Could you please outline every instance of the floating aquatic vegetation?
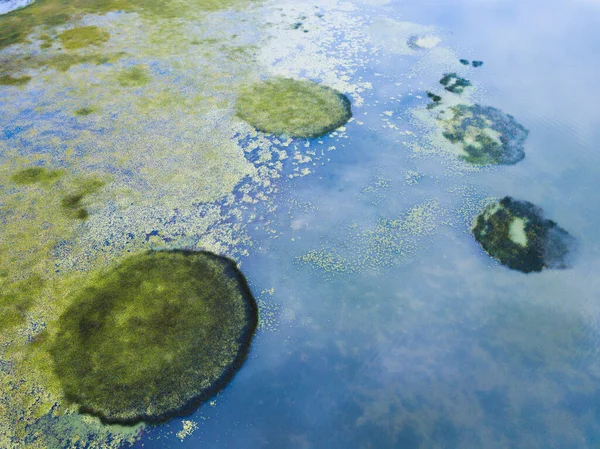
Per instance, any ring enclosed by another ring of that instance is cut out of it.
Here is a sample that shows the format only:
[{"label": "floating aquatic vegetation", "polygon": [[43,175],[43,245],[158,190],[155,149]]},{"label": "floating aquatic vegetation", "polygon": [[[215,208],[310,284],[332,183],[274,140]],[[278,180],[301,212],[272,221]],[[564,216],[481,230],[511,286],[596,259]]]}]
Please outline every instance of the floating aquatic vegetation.
[{"label": "floating aquatic vegetation", "polygon": [[68,217],[79,219],[86,219],[89,215],[88,211],[83,205],[83,201],[86,196],[96,192],[105,185],[105,182],[99,179],[93,178],[85,180],[78,185],[76,189],[65,195],[61,199],[61,206]]},{"label": "floating aquatic vegetation", "polygon": [[143,65],[137,65],[130,68],[124,69],[119,72],[117,79],[120,85],[126,87],[141,87],[147,84],[151,79],[150,73],[147,68]]},{"label": "floating aquatic vegetation", "polygon": [[238,116],[259,130],[264,132],[295,137],[314,138],[325,134],[345,124],[352,116],[350,102],[346,96],[336,90],[311,82],[279,77],[247,86],[243,88],[237,101],[236,110]]},{"label": "floating aquatic vegetation", "polygon": [[527,273],[540,271],[544,268],[568,268],[569,260],[575,242],[568,232],[561,228],[553,221],[544,218],[542,210],[533,204],[526,201],[516,200],[510,197],[506,197],[496,203],[488,205],[477,218],[471,233],[489,255],[510,268]]},{"label": "floating aquatic vegetation", "polygon": [[444,86],[447,91],[458,94],[462,94],[466,87],[470,87],[472,85],[470,81],[464,78],[460,77],[455,73],[448,73],[443,76],[440,80],[440,84]]},{"label": "floating aquatic vegetation", "polygon": [[459,145],[463,153],[459,156],[467,162],[478,165],[489,165],[493,164],[512,165],[522,160],[525,156],[523,147],[529,132],[511,116],[494,107],[482,106],[478,104],[470,105],[459,104],[451,107],[445,113],[438,116],[438,123],[442,128],[444,137],[450,142]]},{"label": "floating aquatic vegetation", "polygon": [[109,33],[96,26],[81,26],[83,27],[78,27],[67,30],[58,35],[59,38],[64,48],[69,49],[77,49],[93,45],[99,46],[108,40],[110,36]]},{"label": "floating aquatic vegetation", "polygon": [[94,107],[86,106],[87,107],[80,108],[74,111],[74,114],[80,116],[86,116],[96,112],[96,109]]},{"label": "floating aquatic vegetation", "polygon": [[64,174],[64,170],[56,170],[43,167],[33,166],[35,167],[29,167],[18,171],[11,176],[12,181],[18,184],[25,185],[39,183],[49,183],[53,182],[59,178]]},{"label": "floating aquatic vegetation", "polygon": [[464,59],[460,59],[459,61],[461,64],[466,66],[470,64],[469,61],[470,60]]},{"label": "floating aquatic vegetation", "polygon": [[143,421],[157,422],[191,411],[226,385],[245,360],[258,320],[256,304],[242,275],[231,260],[207,252],[151,251],[130,257],[108,272],[93,280],[77,294],[71,305],[59,320],[59,329],[51,353],[66,398],[79,406],[81,411],[98,416],[105,422],[128,423]]},{"label": "floating aquatic vegetation", "polygon": [[191,4],[172,1],[158,3],[152,0],[75,0],[68,2],[60,0],[40,0],[27,8],[15,10],[5,15],[0,16],[0,49],[16,43],[25,42],[29,34],[33,32],[35,27],[45,25],[50,27],[64,24],[85,14],[105,14],[112,11],[137,12],[144,16],[169,18],[183,16],[191,10],[210,11],[231,7],[237,4],[246,3],[250,0],[194,0]]},{"label": "floating aquatic vegetation", "polygon": [[1,76],[0,77],[0,85],[6,85],[21,86],[25,85],[31,80],[31,76],[26,76],[14,77],[10,75],[3,75]]},{"label": "floating aquatic vegetation", "polygon": [[483,61],[474,60],[473,62],[472,60],[472,66],[476,68],[481,66],[483,65]]}]

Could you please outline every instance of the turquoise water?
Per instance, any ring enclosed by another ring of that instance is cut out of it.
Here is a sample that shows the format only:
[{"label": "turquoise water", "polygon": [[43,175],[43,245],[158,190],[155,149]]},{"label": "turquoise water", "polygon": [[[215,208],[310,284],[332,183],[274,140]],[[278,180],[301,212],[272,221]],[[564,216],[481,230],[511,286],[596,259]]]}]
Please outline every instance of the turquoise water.
[{"label": "turquoise water", "polygon": [[[181,196],[164,208],[143,206],[158,218],[132,231],[138,237],[165,236],[159,246],[220,248],[221,230],[243,225],[244,239],[227,244],[225,251],[236,257],[259,303],[262,322],[245,365],[224,390],[190,416],[145,429],[132,447],[231,448],[595,448],[600,442],[600,403],[599,304],[600,196],[598,192],[600,117],[596,109],[600,7],[593,2],[482,2],[463,0],[454,2],[322,3],[279,7],[293,17],[313,9],[334,20],[320,30],[309,17],[306,36],[335,29],[321,46],[300,48],[273,59],[274,71],[327,80],[327,72],[293,53],[345,61],[344,70],[332,69],[338,80],[347,72],[349,85],[371,86],[352,98],[354,118],[343,131],[309,141],[295,140],[287,145],[267,135],[271,148],[288,154],[268,188],[237,182],[231,197],[217,200],[223,219],[202,230],[187,224],[210,214],[210,203]],[[427,91],[443,93],[439,78],[454,70],[474,84],[465,101],[496,107],[511,115],[528,130],[524,159],[516,164],[475,169],[444,150],[427,115]],[[490,258],[468,232],[487,199],[508,196],[534,203],[578,241],[571,268],[526,274],[508,269]],[[20,119],[12,114],[0,119],[5,141],[21,153],[36,152],[34,137],[18,137],[26,131]],[[114,208],[94,208],[115,226],[109,237],[96,237],[95,221],[89,219],[95,236],[82,238],[85,245],[117,245],[127,226],[114,222]],[[244,149],[260,143],[243,156],[254,164],[261,160],[262,136],[237,134]],[[432,49],[406,50],[405,42],[416,33],[441,39]],[[112,169],[107,171],[122,177],[131,176],[136,189],[148,182],[151,198],[160,198],[151,185],[158,177],[135,181],[135,171]],[[29,88],[0,95],[28,103],[44,92]],[[245,194],[259,199],[261,191],[270,198],[239,208]],[[172,120],[168,115],[139,123],[149,130],[158,122]],[[482,67],[462,66],[459,58],[484,61]],[[85,167],[108,167],[110,163],[89,158]],[[59,132],[76,133],[77,124]],[[235,18],[225,26],[237,28]],[[136,164],[143,171],[146,158]],[[305,167],[311,172],[295,177]]]}]

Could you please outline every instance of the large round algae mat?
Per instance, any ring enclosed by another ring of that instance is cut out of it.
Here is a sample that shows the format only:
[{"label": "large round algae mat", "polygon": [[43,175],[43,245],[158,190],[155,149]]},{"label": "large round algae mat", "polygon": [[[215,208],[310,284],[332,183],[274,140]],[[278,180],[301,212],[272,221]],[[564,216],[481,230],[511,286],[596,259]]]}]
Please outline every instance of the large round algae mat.
[{"label": "large round algae mat", "polygon": [[84,287],[61,317],[59,330],[52,351],[56,371],[67,399],[79,405],[81,411],[97,415],[106,422],[129,423],[141,421],[156,422],[189,412],[226,385],[245,360],[258,319],[256,304],[242,275],[231,260],[206,252],[152,251],[131,257]]},{"label": "large round algae mat", "polygon": [[350,101],[345,95],[333,89],[308,81],[295,80],[290,78],[275,78],[247,86],[241,90],[236,106],[237,115],[260,131],[280,135],[286,135],[292,137],[311,138],[321,136],[345,124],[352,116]]}]

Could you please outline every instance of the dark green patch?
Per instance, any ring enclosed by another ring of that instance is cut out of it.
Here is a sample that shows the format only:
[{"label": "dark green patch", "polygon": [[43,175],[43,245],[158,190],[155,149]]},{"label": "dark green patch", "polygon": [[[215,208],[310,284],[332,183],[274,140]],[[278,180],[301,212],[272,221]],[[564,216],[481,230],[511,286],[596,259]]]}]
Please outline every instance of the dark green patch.
[{"label": "dark green patch", "polygon": [[[544,219],[541,209],[529,202],[516,200],[510,197],[505,197],[499,202],[488,206],[477,218],[472,232],[475,238],[489,255],[508,267],[525,273],[538,272],[547,267],[554,268],[567,268],[569,256],[575,242],[568,232],[561,228],[553,221]],[[520,228],[521,232],[516,233],[514,228]],[[522,238],[514,238],[515,234],[522,236]],[[520,222],[523,226],[514,226]]]},{"label": "dark green patch", "polygon": [[84,107],[74,111],[75,114],[81,116],[86,116],[91,114],[95,112],[95,109],[92,107]]},{"label": "dark green patch", "polygon": [[440,80],[440,84],[444,86],[447,91],[458,94],[462,94],[465,88],[471,86],[471,82],[464,78],[460,77],[455,73],[448,73],[443,76]]},{"label": "dark green patch", "polygon": [[466,66],[469,65],[469,60],[464,59],[460,59],[459,61],[461,64]]},{"label": "dark green patch", "polygon": [[13,77],[10,75],[3,75],[1,76],[0,77],[0,85],[4,85],[23,86],[27,84],[31,79],[31,77],[29,76]]},{"label": "dark green patch", "polygon": [[525,157],[524,145],[529,132],[511,116],[496,108],[476,104],[474,105],[458,105],[450,108],[451,116],[440,117],[439,122],[443,130],[442,135],[451,142],[460,145],[466,154],[460,157],[467,162],[478,165],[514,165]]},{"label": "dark green patch", "polygon": [[70,218],[84,220],[88,218],[89,214],[87,210],[83,205],[84,198],[88,195],[96,192],[105,185],[104,181],[97,179],[91,179],[83,182],[77,187],[77,189],[65,195],[61,199],[61,206],[63,210]]},{"label": "dark green patch", "polygon": [[295,137],[313,138],[321,136],[345,124],[352,116],[350,101],[345,95],[333,89],[308,81],[301,81],[288,78],[275,78],[266,81],[247,86],[240,93],[236,106],[237,116],[244,120],[259,130],[264,132]]},{"label": "dark green patch", "polygon": [[122,70],[118,73],[117,79],[120,85],[126,87],[140,87],[146,85],[151,79],[150,75],[147,68],[142,65],[138,65]]},{"label": "dark green patch", "polygon": [[476,68],[482,66],[484,64],[483,61],[472,61],[472,66]]},{"label": "dark green patch", "polygon": [[245,360],[258,321],[257,307],[244,278],[233,261],[207,252],[153,251],[130,257],[111,270],[92,280],[74,298],[72,304],[60,318],[59,329],[51,351],[56,371],[68,400],[79,405],[80,411],[98,416],[105,422],[130,424],[140,421],[157,422],[190,412],[226,385]]},{"label": "dark green patch", "polygon": [[16,183],[22,185],[29,185],[37,183],[49,183],[53,182],[59,178],[65,173],[61,170],[54,170],[43,167],[29,167],[18,171],[11,176],[11,180]]}]

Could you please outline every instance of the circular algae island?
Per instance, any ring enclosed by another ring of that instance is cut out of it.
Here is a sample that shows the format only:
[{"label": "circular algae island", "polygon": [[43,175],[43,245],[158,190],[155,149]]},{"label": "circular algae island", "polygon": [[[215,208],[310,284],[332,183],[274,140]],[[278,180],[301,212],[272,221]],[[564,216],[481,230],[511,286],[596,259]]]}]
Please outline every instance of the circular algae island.
[{"label": "circular algae island", "polygon": [[345,124],[352,116],[350,101],[345,95],[331,88],[312,82],[279,77],[243,87],[237,100],[236,109],[237,116],[262,132],[301,138],[313,138],[321,136]]},{"label": "circular algae island", "polygon": [[[471,105],[460,104],[449,108],[449,114],[438,117],[442,130],[442,134],[448,141],[459,146],[461,150],[460,158],[474,165],[514,165],[525,157],[524,147],[529,131],[516,121],[514,117],[496,108],[477,104]],[[451,86],[456,86],[456,81]]]},{"label": "circular algae island", "polygon": [[59,329],[51,351],[56,372],[67,400],[78,405],[81,412],[98,416],[106,423],[162,422],[174,416],[190,414],[204,401],[225,386],[245,360],[258,320],[257,307],[245,280],[233,261],[207,252],[167,251],[152,251],[131,257],[82,288],[60,319]]},{"label": "circular algae island", "polygon": [[488,205],[482,213],[477,217],[472,232],[475,238],[486,252],[501,263],[509,268],[527,273],[532,272],[538,272],[545,268],[567,268],[569,264],[569,259],[575,245],[575,240],[567,231],[561,228],[553,221],[544,218],[542,209],[529,202],[517,200],[510,197],[506,197],[498,202]]}]

